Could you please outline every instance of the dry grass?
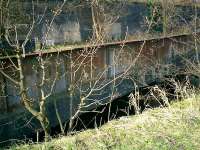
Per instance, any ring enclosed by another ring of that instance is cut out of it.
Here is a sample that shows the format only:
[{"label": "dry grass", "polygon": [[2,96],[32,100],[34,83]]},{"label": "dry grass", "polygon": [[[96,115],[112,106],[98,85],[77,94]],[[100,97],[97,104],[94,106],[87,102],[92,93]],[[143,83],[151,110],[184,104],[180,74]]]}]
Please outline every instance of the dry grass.
[{"label": "dry grass", "polygon": [[28,149],[37,150],[41,149],[46,150],[52,149],[59,150],[78,149],[82,150],[107,149],[119,149],[124,150],[137,149],[179,149],[184,150],[192,149],[190,150],[200,149],[200,96],[193,96],[193,98],[190,98],[183,101],[173,103],[170,107],[166,108],[157,108],[153,110],[148,110],[140,115],[127,117],[123,117],[118,120],[114,120],[110,122],[98,129],[88,130],[78,134],[74,136],[62,137],[58,138],[46,143],[36,144],[17,145],[10,148],[10,149],[25,150],[30,150]]}]

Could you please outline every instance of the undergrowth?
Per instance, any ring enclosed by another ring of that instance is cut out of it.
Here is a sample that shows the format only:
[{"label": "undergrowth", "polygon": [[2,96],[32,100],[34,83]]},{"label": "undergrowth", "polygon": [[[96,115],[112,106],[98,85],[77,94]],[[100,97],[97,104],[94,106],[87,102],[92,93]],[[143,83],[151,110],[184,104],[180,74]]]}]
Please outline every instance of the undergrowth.
[{"label": "undergrowth", "polygon": [[60,137],[44,143],[34,144],[31,143],[22,145],[14,145],[9,149],[18,150],[40,150],[38,149],[47,150],[51,149],[54,150],[71,150],[76,149],[80,150],[111,149],[127,150],[136,149],[152,149],[156,150],[165,149],[173,149],[190,150],[200,149],[200,95],[191,97],[182,101],[173,102],[169,107],[161,108],[150,109],[141,114],[133,116],[125,117],[121,117],[120,119],[111,121],[99,128],[94,129],[85,131],[77,134],[73,136]]}]

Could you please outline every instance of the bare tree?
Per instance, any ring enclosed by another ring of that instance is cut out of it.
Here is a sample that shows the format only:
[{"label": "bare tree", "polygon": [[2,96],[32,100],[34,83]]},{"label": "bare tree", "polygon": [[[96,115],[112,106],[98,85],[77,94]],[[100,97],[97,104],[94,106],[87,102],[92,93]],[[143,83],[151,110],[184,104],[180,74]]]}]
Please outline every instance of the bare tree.
[{"label": "bare tree", "polygon": [[[18,36],[18,31],[16,25],[14,25],[14,40],[12,35],[10,35],[8,30],[9,24],[6,24],[9,21],[12,26],[11,20],[5,21],[2,19],[9,19],[10,11],[8,8],[11,1],[7,1],[5,6],[4,1],[1,1],[1,23],[6,23],[1,25],[3,32],[1,32],[2,36],[9,45],[11,47],[15,50],[12,53],[16,55],[12,58],[5,47],[4,55],[5,55],[1,61],[1,66],[0,71],[1,75],[11,82],[19,91],[20,98],[21,102],[26,109],[37,119],[38,119],[44,131],[45,135],[45,139],[48,140],[50,135],[50,126],[49,119],[46,113],[46,100],[52,95],[57,78],[57,74],[56,72],[53,78],[47,76],[47,63],[48,63],[47,59],[42,56],[38,57],[36,62],[38,67],[35,69],[38,71],[39,77],[37,85],[38,90],[38,94],[36,100],[34,97],[30,97],[28,94],[29,87],[26,86],[24,66],[25,56],[25,46],[33,33],[33,29],[36,25],[35,16],[34,8],[35,10],[34,2],[32,2],[32,23],[28,31],[22,44],[21,45]],[[64,3],[55,11],[61,11],[62,7],[63,7]],[[59,14],[55,13],[52,21],[53,23],[54,18]],[[4,14],[9,16],[3,16]],[[49,27],[50,29],[51,25],[50,23]],[[49,82],[50,79],[53,82]],[[46,87],[48,83],[48,88]],[[48,30],[47,33],[48,35]]]}]

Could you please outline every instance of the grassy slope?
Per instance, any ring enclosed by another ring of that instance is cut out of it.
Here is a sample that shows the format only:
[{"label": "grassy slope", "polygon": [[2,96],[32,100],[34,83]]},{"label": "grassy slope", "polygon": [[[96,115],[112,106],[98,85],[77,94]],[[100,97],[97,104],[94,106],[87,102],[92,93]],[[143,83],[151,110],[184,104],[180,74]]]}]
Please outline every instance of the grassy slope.
[{"label": "grassy slope", "polygon": [[33,149],[54,149],[58,150],[65,149],[87,149],[91,150],[98,149],[121,149],[126,150],[137,149],[135,150],[144,149],[151,149],[155,150],[166,149],[187,149],[185,150],[192,149],[190,150],[200,149],[200,97],[197,97],[172,104],[170,108],[158,108],[153,110],[149,110],[140,115],[127,117],[122,117],[121,119],[112,121],[98,129],[89,130],[70,137],[63,137],[55,139],[50,142],[36,145],[30,145],[14,146],[10,149],[30,150],[29,149],[35,150]]}]

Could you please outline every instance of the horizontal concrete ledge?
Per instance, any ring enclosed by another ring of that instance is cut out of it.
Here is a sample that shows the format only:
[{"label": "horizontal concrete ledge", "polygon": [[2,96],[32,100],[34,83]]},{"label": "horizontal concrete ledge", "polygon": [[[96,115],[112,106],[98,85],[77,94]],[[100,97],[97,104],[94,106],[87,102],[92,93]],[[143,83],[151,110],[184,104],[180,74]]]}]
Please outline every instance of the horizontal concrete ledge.
[{"label": "horizontal concrete ledge", "polygon": [[[49,54],[53,54],[58,53],[56,54],[63,53],[69,51],[73,51],[85,49],[100,48],[112,46],[117,46],[125,44],[132,44],[146,41],[146,42],[158,40],[170,39],[180,37],[193,35],[193,33],[185,33],[183,34],[170,35],[164,36],[160,36],[149,38],[140,39],[132,40],[125,40],[114,42],[92,44],[88,43],[82,45],[74,46],[73,45],[69,46],[64,46],[59,48],[55,46],[51,47],[50,49],[42,50],[37,50],[32,53],[27,53],[26,52],[25,57],[35,57]],[[4,56],[0,57],[0,60],[3,60],[17,58],[17,56],[15,55],[12,55],[8,56]],[[200,34],[200,32],[198,32],[194,34]]]}]

